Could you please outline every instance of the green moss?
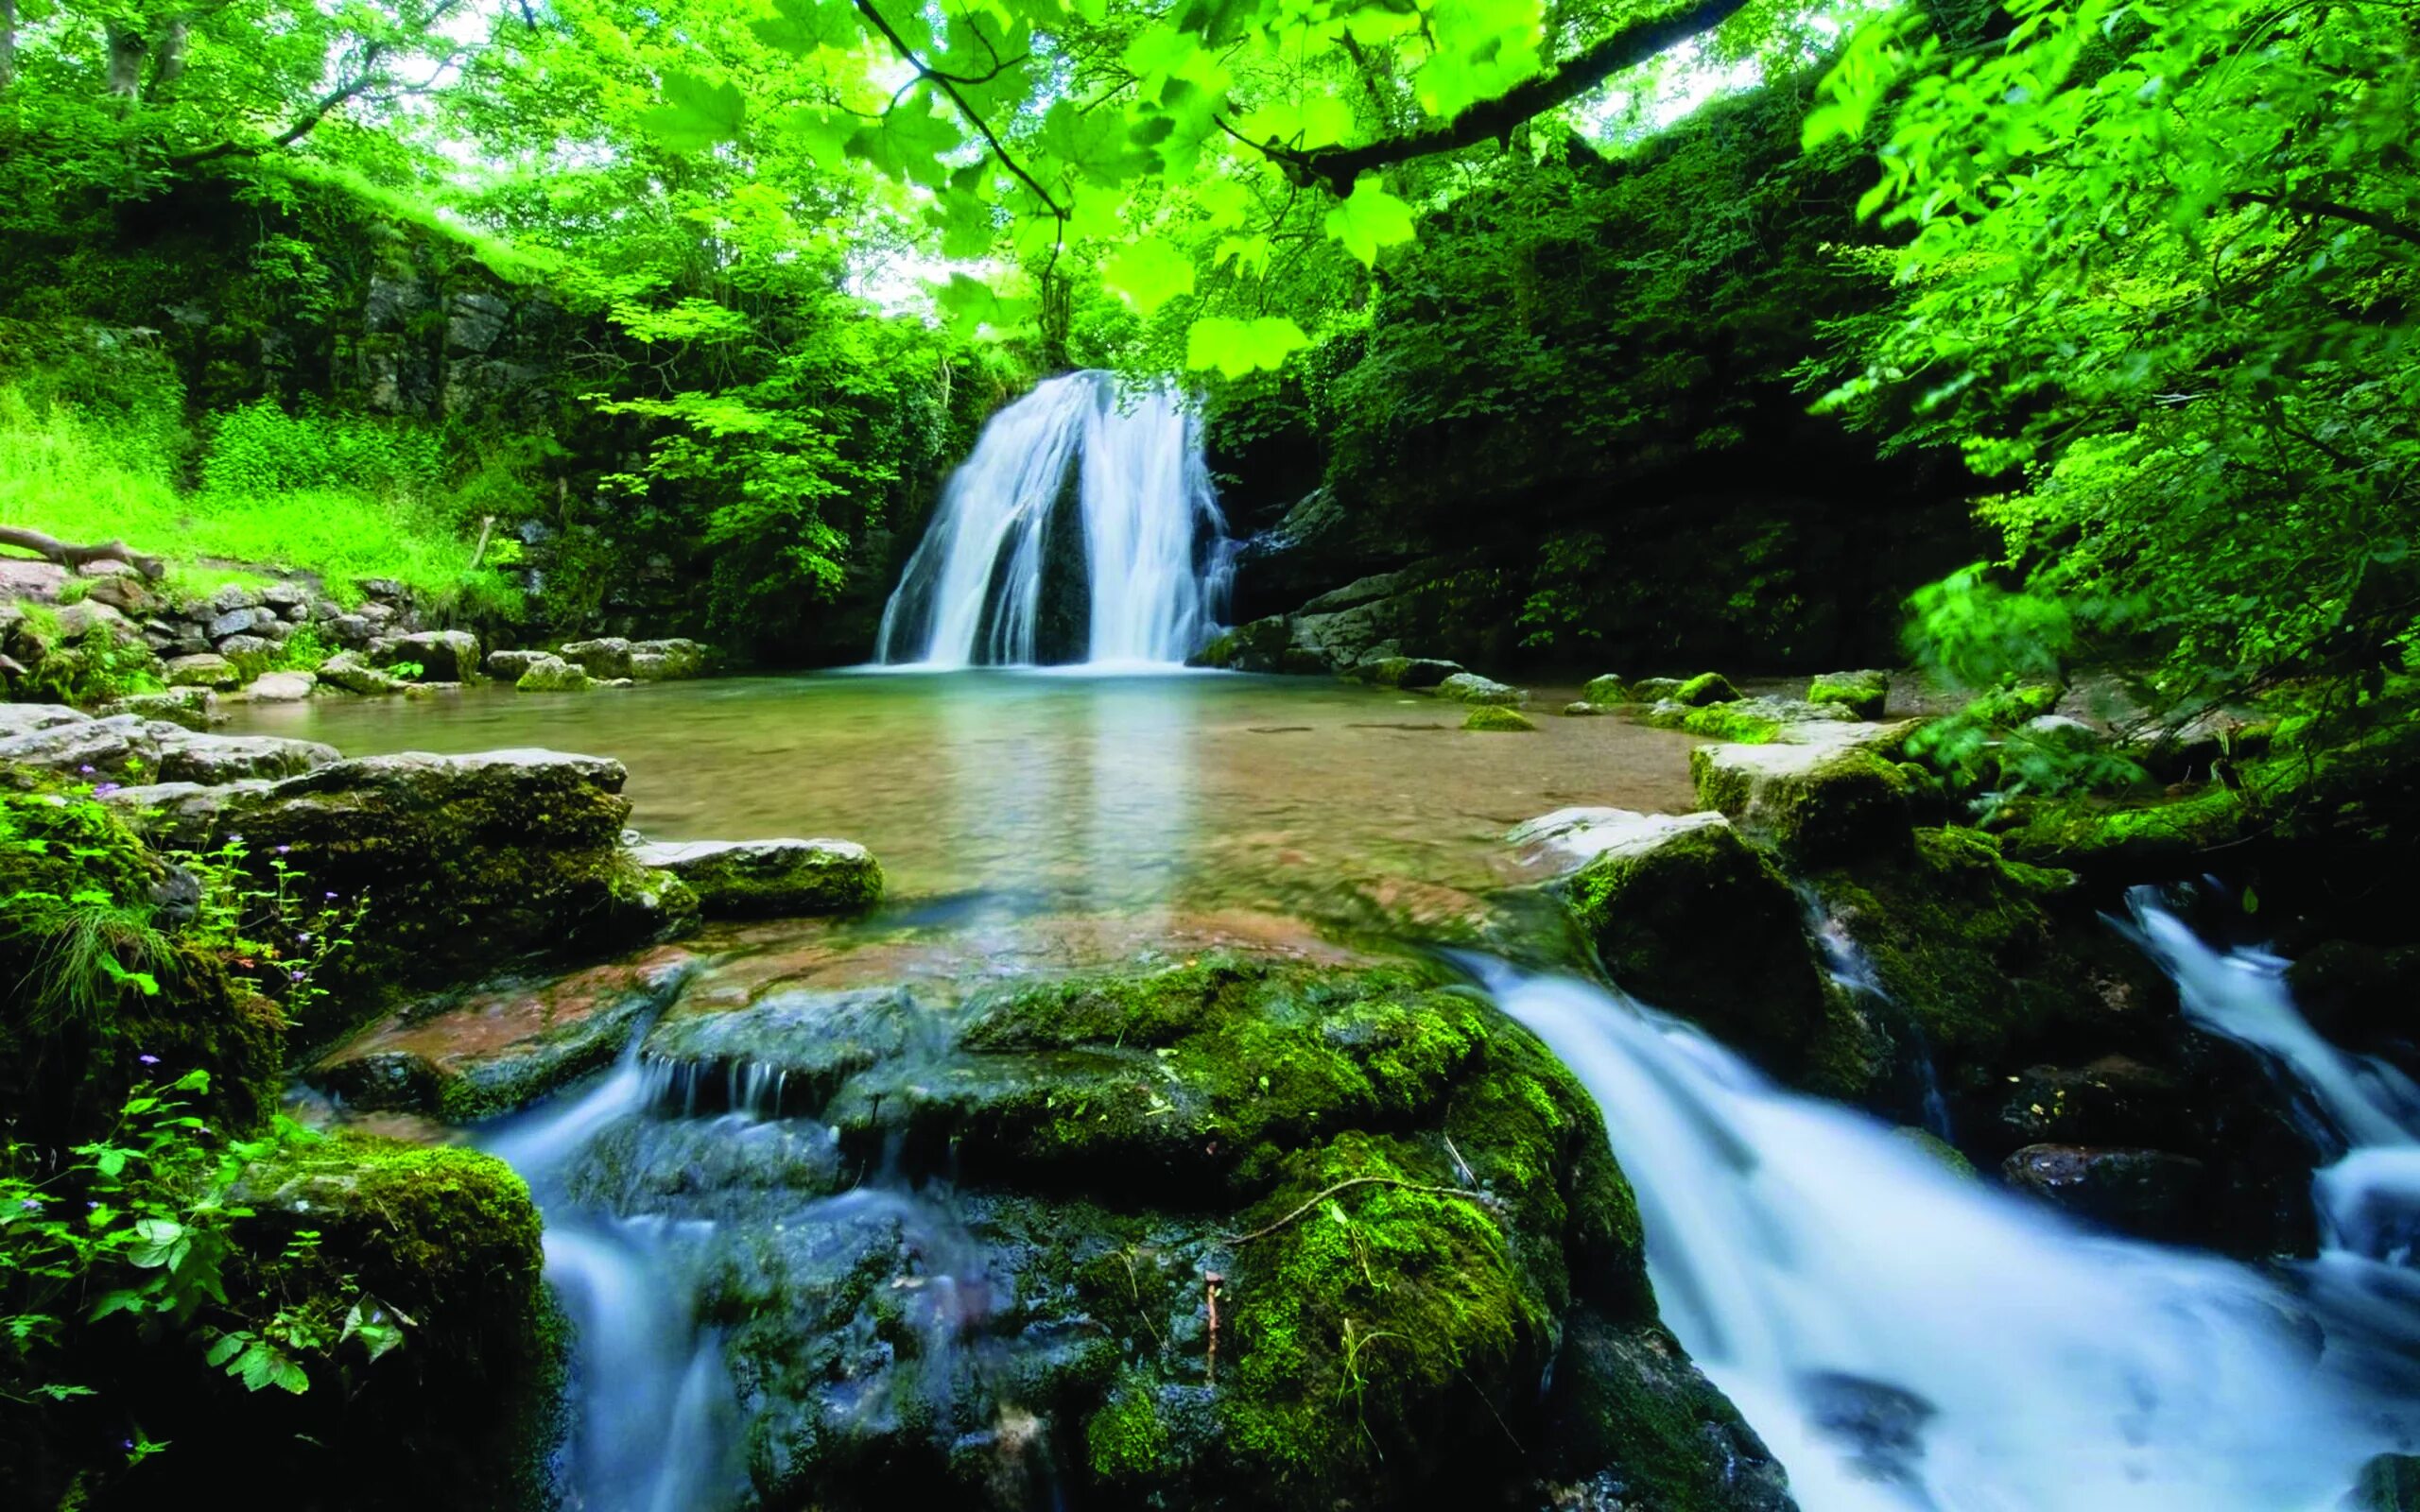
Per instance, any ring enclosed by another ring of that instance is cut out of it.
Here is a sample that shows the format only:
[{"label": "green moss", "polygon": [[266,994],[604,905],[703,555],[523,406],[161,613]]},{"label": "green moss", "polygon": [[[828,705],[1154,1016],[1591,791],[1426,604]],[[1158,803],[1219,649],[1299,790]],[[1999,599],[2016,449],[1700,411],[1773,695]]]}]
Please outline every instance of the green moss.
[{"label": "green moss", "polygon": [[1873,720],[1881,718],[1885,713],[1889,688],[1889,674],[1879,671],[1864,670],[1820,675],[1811,679],[1806,697],[1809,703],[1840,705],[1848,709],[1860,719]]},{"label": "green moss", "polygon": [[1979,1075],[2008,1061],[2024,1044],[2090,1022],[2104,1012],[2099,986],[2127,968],[2128,954],[2101,949],[2101,931],[2056,929],[2051,908],[2073,885],[2071,875],[2005,861],[1990,837],[1970,829],[1918,829],[1908,855],[1814,874],[1809,880],[1837,918],[1865,952],[1889,997],[1916,1018],[1942,1065]]},{"label": "green moss", "polygon": [[1094,1476],[1105,1482],[1115,1483],[1147,1478],[1162,1468],[1170,1446],[1170,1433],[1156,1408],[1150,1378],[1140,1370],[1129,1370],[1102,1406],[1086,1421],[1085,1432],[1087,1458]]},{"label": "green moss", "polygon": [[2241,837],[2256,813],[2237,791],[2213,783],[2185,797],[2140,803],[2115,804],[2090,798],[2079,798],[2034,809],[2003,838],[2009,853],[2031,860],[2135,878],[2195,868],[2208,852]]},{"label": "green moss", "polygon": [[1616,675],[1605,675],[1591,679],[1586,683],[1582,696],[1582,701],[1598,705],[1611,705],[1637,701],[1634,692],[1627,680]]},{"label": "green moss", "polygon": [[2032,719],[2052,712],[2061,696],[2061,688],[2047,684],[2026,684],[1996,691],[1971,701],[1961,713],[1961,718],[1976,720],[1986,726],[2007,730],[2017,729]]},{"label": "green moss", "polygon": [[1679,728],[1709,739],[1733,744],[1770,744],[1779,737],[1783,727],[1776,721],[1742,712],[1722,703],[1689,710],[1680,718]]},{"label": "green moss", "polygon": [[1466,717],[1461,728],[1465,730],[1505,732],[1534,731],[1538,727],[1516,710],[1505,707],[1489,705],[1474,708]]},{"label": "green moss", "polygon": [[1742,696],[1720,673],[1706,672],[1685,679],[1671,696],[1683,703],[1695,708],[1718,703],[1737,701]]},{"label": "green moss", "polygon": [[594,685],[594,680],[584,669],[555,657],[534,663],[516,680],[515,687],[520,692],[544,692],[586,691]]}]

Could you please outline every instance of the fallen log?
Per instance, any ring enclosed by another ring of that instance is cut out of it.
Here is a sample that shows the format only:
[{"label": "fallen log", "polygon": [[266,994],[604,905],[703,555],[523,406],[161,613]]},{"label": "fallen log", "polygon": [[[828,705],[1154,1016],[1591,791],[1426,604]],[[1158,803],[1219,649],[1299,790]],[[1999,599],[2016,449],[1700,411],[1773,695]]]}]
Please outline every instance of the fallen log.
[{"label": "fallen log", "polygon": [[164,562],[158,557],[134,553],[122,540],[91,545],[74,545],[27,528],[0,525],[0,546],[15,547],[73,570],[97,560],[113,560],[127,563],[147,578],[157,580],[164,575]]}]

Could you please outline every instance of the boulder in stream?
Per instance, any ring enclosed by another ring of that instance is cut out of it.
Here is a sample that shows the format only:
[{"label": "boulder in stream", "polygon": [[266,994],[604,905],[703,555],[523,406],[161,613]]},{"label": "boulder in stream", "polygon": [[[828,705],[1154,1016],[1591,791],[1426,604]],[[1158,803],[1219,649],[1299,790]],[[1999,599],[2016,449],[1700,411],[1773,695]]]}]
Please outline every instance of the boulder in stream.
[{"label": "boulder in stream", "polygon": [[1849,854],[1883,852],[1905,845],[1910,827],[1910,780],[1896,766],[1862,747],[1777,744],[1700,746],[1690,753],[1692,773],[1702,804],[1765,833],[1801,862],[1818,863]]},{"label": "boulder in stream", "polygon": [[1431,690],[1436,696],[1468,704],[1481,705],[1514,706],[1527,700],[1526,691],[1472,673],[1457,672],[1443,679]]},{"label": "boulder in stream", "polygon": [[1883,717],[1888,700],[1890,679],[1888,672],[1869,669],[1819,675],[1812,679],[1806,696],[1808,703],[1840,705],[1860,719],[1877,720]]},{"label": "boulder in stream", "polygon": [[666,870],[688,885],[708,917],[743,918],[840,914],[864,910],[879,901],[883,887],[882,872],[873,854],[862,846],[845,839],[784,839],[642,843],[631,851],[640,866]]},{"label": "boulder in stream", "polygon": [[515,680],[516,690],[523,692],[585,691],[596,684],[590,674],[580,666],[556,656],[542,655],[527,662]]}]

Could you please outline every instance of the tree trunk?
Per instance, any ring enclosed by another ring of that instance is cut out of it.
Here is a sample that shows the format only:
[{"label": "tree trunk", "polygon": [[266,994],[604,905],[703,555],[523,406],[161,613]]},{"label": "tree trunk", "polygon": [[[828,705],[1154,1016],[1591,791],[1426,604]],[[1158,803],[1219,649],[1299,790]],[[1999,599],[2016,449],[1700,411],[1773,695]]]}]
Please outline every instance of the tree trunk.
[{"label": "tree trunk", "polygon": [[14,78],[17,16],[16,0],[0,0],[0,91],[8,88]]},{"label": "tree trunk", "polygon": [[26,551],[50,561],[73,569],[99,560],[118,560],[131,565],[146,578],[158,579],[164,576],[165,566],[160,558],[133,553],[122,541],[81,546],[62,542],[52,537],[23,527],[0,525],[0,547],[12,547]]},{"label": "tree trunk", "polygon": [[184,73],[189,41],[189,24],[184,18],[178,18],[168,23],[154,50],[151,94],[156,98],[164,95]]},{"label": "tree trunk", "polygon": [[139,99],[143,68],[149,55],[148,45],[139,33],[112,28],[108,32],[107,87],[110,94],[130,101]]}]

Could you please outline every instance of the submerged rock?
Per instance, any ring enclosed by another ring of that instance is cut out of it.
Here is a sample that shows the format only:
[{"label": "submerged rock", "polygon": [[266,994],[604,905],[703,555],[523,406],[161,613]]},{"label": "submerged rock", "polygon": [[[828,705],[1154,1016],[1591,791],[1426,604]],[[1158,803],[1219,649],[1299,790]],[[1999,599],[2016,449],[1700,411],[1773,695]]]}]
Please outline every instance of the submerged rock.
[{"label": "submerged rock", "polygon": [[1465,718],[1461,728],[1466,730],[1506,732],[1535,731],[1538,726],[1515,709],[1492,705],[1483,705],[1473,709]]},{"label": "submerged rock", "polygon": [[876,860],[864,847],[844,839],[782,839],[745,841],[648,843],[632,848],[632,855],[641,865],[671,873],[692,888],[708,917],[747,918],[838,914],[868,909],[882,896],[883,877]]},{"label": "submerged rock", "polygon": [[648,1016],[664,1008],[698,962],[687,952],[668,948],[629,962],[599,967],[547,981],[504,983],[407,1008],[388,1022],[329,1053],[305,1072],[305,1078],[361,1109],[403,1108],[426,1112],[456,1122],[474,1122],[515,1109],[611,1060]]},{"label": "submerged rock", "polygon": [[2207,1167],[2198,1160],[2156,1149],[2095,1147],[2065,1144],[2036,1144],[2014,1152],[2003,1164],[2003,1175],[2011,1186],[2045,1199],[2073,1214],[2141,1237],[2174,1243],[2196,1243],[2208,1237],[2210,1203],[2214,1189]]}]

